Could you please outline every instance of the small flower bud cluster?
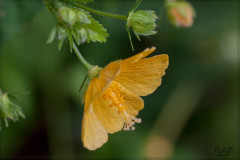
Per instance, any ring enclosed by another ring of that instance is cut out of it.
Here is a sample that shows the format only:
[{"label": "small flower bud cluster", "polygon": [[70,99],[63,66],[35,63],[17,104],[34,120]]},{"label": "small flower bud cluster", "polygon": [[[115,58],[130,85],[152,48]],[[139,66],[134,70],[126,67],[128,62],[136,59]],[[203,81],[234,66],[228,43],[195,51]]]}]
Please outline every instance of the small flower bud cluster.
[{"label": "small flower bud cluster", "polygon": [[70,44],[70,48],[74,47],[73,46],[73,42],[74,40],[79,44],[84,43],[87,39],[87,31],[84,27],[84,25],[91,24],[91,22],[87,13],[82,10],[63,6],[58,11],[56,15],[57,15],[58,23],[57,27],[54,27],[51,33],[47,42],[50,43],[53,41],[56,36],[59,41],[59,43],[58,48],[61,49],[62,45],[66,38],[68,39]]},{"label": "small flower bud cluster", "polygon": [[1,118],[2,120],[2,117],[5,122],[6,127],[8,127],[8,120],[16,121],[20,118],[19,117],[25,118],[25,117],[20,106],[19,106],[11,101],[9,97],[10,95],[7,93],[0,93],[0,131],[1,129]]},{"label": "small flower bud cluster", "polygon": [[74,41],[79,45],[83,43],[88,42],[89,44],[90,41],[94,42],[98,41],[99,42],[106,42],[106,38],[108,37],[108,34],[106,30],[99,22],[92,18],[92,17],[88,12],[78,8],[69,7],[64,5],[62,5],[62,6],[53,11],[58,22],[57,26],[53,28],[52,32],[51,32],[48,40],[47,43],[51,43],[54,39],[56,36],[59,42],[58,46],[59,50],[61,49],[63,42],[67,39],[68,39],[71,50],[72,50],[74,42]]}]

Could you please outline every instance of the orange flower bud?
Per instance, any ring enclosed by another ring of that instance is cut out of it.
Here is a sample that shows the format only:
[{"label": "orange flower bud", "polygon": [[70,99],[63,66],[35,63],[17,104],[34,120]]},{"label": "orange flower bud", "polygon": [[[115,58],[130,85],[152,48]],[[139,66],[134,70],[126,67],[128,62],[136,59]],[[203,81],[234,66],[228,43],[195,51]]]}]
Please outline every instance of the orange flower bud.
[{"label": "orange flower bud", "polygon": [[191,27],[193,24],[193,19],[195,16],[195,11],[192,5],[189,3],[185,1],[181,1],[179,2],[167,3],[167,12],[168,18],[170,22],[171,23],[177,27]]}]

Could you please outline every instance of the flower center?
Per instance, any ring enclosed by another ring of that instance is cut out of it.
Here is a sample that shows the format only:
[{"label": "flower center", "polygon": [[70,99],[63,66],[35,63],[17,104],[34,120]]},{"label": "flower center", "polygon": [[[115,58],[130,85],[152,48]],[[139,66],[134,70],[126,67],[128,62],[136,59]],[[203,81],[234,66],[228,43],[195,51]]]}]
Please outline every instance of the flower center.
[{"label": "flower center", "polygon": [[125,110],[127,107],[124,103],[123,95],[120,94],[121,87],[108,87],[102,97],[103,97],[104,100],[111,100],[112,103],[108,106],[110,107],[114,106],[118,108],[118,112],[120,115],[120,113],[124,114],[125,118],[124,126],[124,130],[133,130],[136,128],[133,125],[136,123],[141,123],[141,119],[139,118],[137,118],[127,113]]},{"label": "flower center", "polygon": [[125,105],[123,105],[124,101],[123,97],[120,93],[120,87],[116,88],[110,87],[109,86],[105,92],[105,94],[103,94],[103,99],[106,100],[110,100],[113,102],[108,106],[110,107],[114,106],[118,108],[118,113],[123,113],[124,109],[128,107]]}]

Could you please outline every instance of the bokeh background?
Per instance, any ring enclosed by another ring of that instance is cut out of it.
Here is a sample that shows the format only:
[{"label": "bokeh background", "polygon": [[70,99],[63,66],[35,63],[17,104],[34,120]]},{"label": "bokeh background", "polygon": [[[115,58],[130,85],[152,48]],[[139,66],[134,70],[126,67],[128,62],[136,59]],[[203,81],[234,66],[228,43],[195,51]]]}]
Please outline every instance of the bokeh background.
[{"label": "bokeh background", "polygon": [[[89,62],[103,67],[111,61],[126,58],[152,46],[158,47],[154,54],[168,54],[170,58],[170,64],[163,79],[162,85],[152,94],[143,98],[145,102],[145,107],[139,114],[142,120],[142,124],[137,124],[135,131],[122,131],[109,136],[108,142],[101,148],[95,151],[89,151],[83,147],[81,140],[81,124],[83,112],[82,96],[77,92],[86,74],[86,69],[79,62],[74,53],[70,53],[67,41],[61,51],[57,51],[57,42],[46,44],[47,38],[56,21],[44,6],[42,1],[23,1],[5,0],[1,7],[0,13],[1,21],[1,40],[0,44],[1,52],[1,90],[8,92],[19,92],[16,103],[22,106],[27,119],[22,119],[16,123],[10,121],[10,126],[0,131],[1,153],[2,158],[13,157],[24,157],[81,158],[132,158],[155,157],[164,159],[171,158],[176,159],[185,158],[226,158],[237,157],[238,153],[238,73],[239,58],[237,54],[239,32],[238,1],[214,2],[192,2],[197,14],[194,24],[191,28],[176,28],[168,23],[162,1],[143,2],[139,9],[153,9],[159,16],[157,30],[158,34],[148,37],[142,37],[140,43],[133,35],[133,41],[135,48],[134,53],[131,49],[124,22],[117,20],[93,15],[108,29],[110,36],[106,44],[96,43],[85,44],[80,46],[80,50]],[[94,8],[114,13],[126,14],[134,2],[115,2],[107,0],[87,5]],[[222,150],[231,148],[229,154],[223,155],[215,151],[217,147]],[[31,94],[24,94],[27,90]]]}]

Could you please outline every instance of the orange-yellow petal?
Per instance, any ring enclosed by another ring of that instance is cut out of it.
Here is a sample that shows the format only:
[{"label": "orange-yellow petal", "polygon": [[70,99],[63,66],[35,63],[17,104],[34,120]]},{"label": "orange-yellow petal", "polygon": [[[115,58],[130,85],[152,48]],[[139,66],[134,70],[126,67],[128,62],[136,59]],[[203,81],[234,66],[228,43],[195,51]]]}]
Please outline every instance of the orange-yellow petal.
[{"label": "orange-yellow petal", "polygon": [[124,89],[126,90],[120,92],[123,96],[123,98],[125,102],[124,104],[128,107],[125,110],[127,113],[133,116],[137,116],[139,111],[143,109],[144,107],[144,102],[141,97],[137,96],[139,95],[134,94],[128,90]]},{"label": "orange-yellow petal", "polygon": [[92,107],[89,107],[88,110],[85,110],[83,119],[82,124],[82,140],[84,147],[85,147],[90,150],[94,150],[100,147],[105,143],[107,142],[108,138],[108,134],[104,127],[102,126],[96,116]]},{"label": "orange-yellow petal", "polygon": [[90,150],[94,150],[102,146],[106,142],[108,138],[108,134],[105,128],[102,126],[94,112],[94,110],[92,104],[93,99],[95,99],[104,89],[112,80],[119,71],[120,67],[119,63],[112,63],[107,66],[107,70],[103,69],[100,74],[98,78],[94,78],[90,83],[86,92],[85,99],[84,114],[82,124],[82,140],[84,147],[88,148]]},{"label": "orange-yellow petal", "polygon": [[141,96],[145,96],[154,92],[161,83],[162,77],[165,73],[166,68],[168,67],[169,61],[168,55],[159,55],[157,56],[156,56],[139,60],[136,62],[130,65],[124,66],[121,67],[120,73],[116,76],[115,80],[125,88],[133,93],[138,95]]},{"label": "orange-yellow petal", "polygon": [[121,60],[121,64],[124,68],[124,66],[129,65],[136,62],[152,53],[153,52],[154,52],[156,48],[154,47],[150,48],[150,49],[148,48],[141,52],[137,54],[122,61]]},{"label": "orange-yellow petal", "polygon": [[101,97],[103,96],[99,96],[93,103],[94,111],[95,111],[98,118],[100,122],[104,127],[107,131],[109,133],[113,133],[122,130],[124,122],[124,115],[121,113],[119,113],[117,107],[113,106],[109,106],[111,105],[111,101],[109,100],[105,100]]}]

